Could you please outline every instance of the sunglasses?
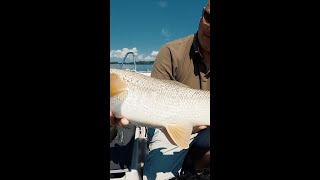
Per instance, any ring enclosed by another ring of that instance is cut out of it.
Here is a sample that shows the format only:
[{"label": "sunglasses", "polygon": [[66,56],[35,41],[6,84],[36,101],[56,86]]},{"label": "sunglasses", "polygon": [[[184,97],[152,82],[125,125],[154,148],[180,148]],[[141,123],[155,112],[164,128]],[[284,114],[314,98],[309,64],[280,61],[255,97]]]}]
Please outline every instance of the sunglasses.
[{"label": "sunglasses", "polygon": [[202,16],[207,23],[210,24],[210,15],[205,9],[204,7],[203,9],[203,14],[202,12],[203,15]]}]

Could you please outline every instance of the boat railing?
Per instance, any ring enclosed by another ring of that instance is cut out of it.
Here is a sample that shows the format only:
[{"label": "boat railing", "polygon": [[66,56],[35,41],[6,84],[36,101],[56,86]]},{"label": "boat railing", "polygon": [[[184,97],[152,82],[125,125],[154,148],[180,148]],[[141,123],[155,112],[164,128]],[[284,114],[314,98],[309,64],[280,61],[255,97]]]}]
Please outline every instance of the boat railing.
[{"label": "boat railing", "polygon": [[134,67],[133,71],[135,71],[136,73],[137,69],[136,62],[134,53],[133,52],[130,52],[126,53],[126,54],[121,64],[120,65],[120,69],[122,69],[124,64],[126,60],[128,55],[131,54],[132,54],[133,58]]},{"label": "boat railing", "polygon": [[126,53],[126,54],[121,63],[122,64],[118,63],[120,64],[120,69],[123,69],[123,66],[126,62],[126,58],[127,60],[128,55],[132,54],[133,59],[134,69],[125,69],[127,70],[137,72],[141,74],[148,75],[146,76],[151,76],[151,70],[148,69],[144,71],[137,71],[137,67],[136,60],[135,56],[133,52],[130,52]]}]

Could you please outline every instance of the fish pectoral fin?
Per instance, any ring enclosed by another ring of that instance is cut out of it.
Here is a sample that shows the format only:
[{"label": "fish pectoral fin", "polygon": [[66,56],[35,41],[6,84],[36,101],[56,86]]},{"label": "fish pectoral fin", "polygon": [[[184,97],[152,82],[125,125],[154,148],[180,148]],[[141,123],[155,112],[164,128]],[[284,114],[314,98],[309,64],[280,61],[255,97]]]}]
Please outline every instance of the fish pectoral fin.
[{"label": "fish pectoral fin", "polygon": [[123,79],[122,80],[120,76],[114,73],[111,73],[110,76],[110,97],[112,97],[122,92],[127,90],[127,84]]},{"label": "fish pectoral fin", "polygon": [[187,124],[170,124],[165,127],[167,132],[172,140],[174,141],[174,143],[184,149],[190,148],[189,147],[189,143],[191,136],[193,128],[191,125]]}]

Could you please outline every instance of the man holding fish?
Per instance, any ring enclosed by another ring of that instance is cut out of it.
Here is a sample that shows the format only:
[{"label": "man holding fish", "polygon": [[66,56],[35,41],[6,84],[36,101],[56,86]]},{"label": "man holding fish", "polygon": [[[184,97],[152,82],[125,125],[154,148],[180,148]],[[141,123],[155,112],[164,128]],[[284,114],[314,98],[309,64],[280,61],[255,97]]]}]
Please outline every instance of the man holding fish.
[{"label": "man holding fish", "polygon": [[[208,168],[210,165],[210,92],[210,0],[209,0],[202,12],[197,33],[193,35],[168,43],[161,48],[154,63],[151,75],[154,80],[145,79],[139,76],[135,79],[133,79],[134,74],[126,73],[115,70],[110,70],[110,95],[111,101],[110,120],[112,124],[124,126],[131,123],[148,127],[149,150],[150,151],[144,167],[144,179],[152,180],[155,179],[168,179],[178,176],[183,164],[185,158],[189,152],[195,161],[193,163],[195,169]],[[130,83],[138,81],[153,87],[148,93],[150,98],[158,92],[157,96],[164,99],[166,103],[150,102],[149,106],[156,106],[158,110],[158,116],[163,117],[163,119],[153,116],[144,112],[147,107],[142,107],[135,109],[133,113],[123,107],[131,107],[129,102],[130,98],[137,100],[136,96],[140,96],[139,99],[143,99],[142,90],[138,92],[139,87]],[[165,99],[166,90],[161,91],[158,89],[168,89],[176,96]],[[137,111],[141,112],[146,118],[136,116]],[[147,122],[148,118],[154,121],[158,119],[158,123]],[[135,97],[129,96],[136,91]],[[114,117],[114,115],[118,117],[126,117],[119,119]],[[196,112],[198,116],[193,116]],[[186,104],[192,101],[192,104]],[[162,108],[167,111],[161,111]],[[122,103],[120,108],[119,102]],[[185,108],[179,112],[181,108]]]}]

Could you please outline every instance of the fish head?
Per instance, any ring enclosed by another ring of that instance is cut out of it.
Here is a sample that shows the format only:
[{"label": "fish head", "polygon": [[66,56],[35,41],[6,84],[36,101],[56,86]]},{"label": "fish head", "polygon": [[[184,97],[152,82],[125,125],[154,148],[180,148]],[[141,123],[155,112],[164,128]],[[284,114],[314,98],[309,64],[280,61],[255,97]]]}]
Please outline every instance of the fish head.
[{"label": "fish head", "polygon": [[113,113],[115,117],[120,118],[122,118],[122,106],[127,97],[128,93],[128,85],[119,74],[111,72],[110,75],[110,109]]},{"label": "fish head", "polygon": [[127,91],[128,84],[127,86],[127,84],[118,74],[114,73],[110,73],[110,97],[113,97],[118,95],[123,92]]}]

